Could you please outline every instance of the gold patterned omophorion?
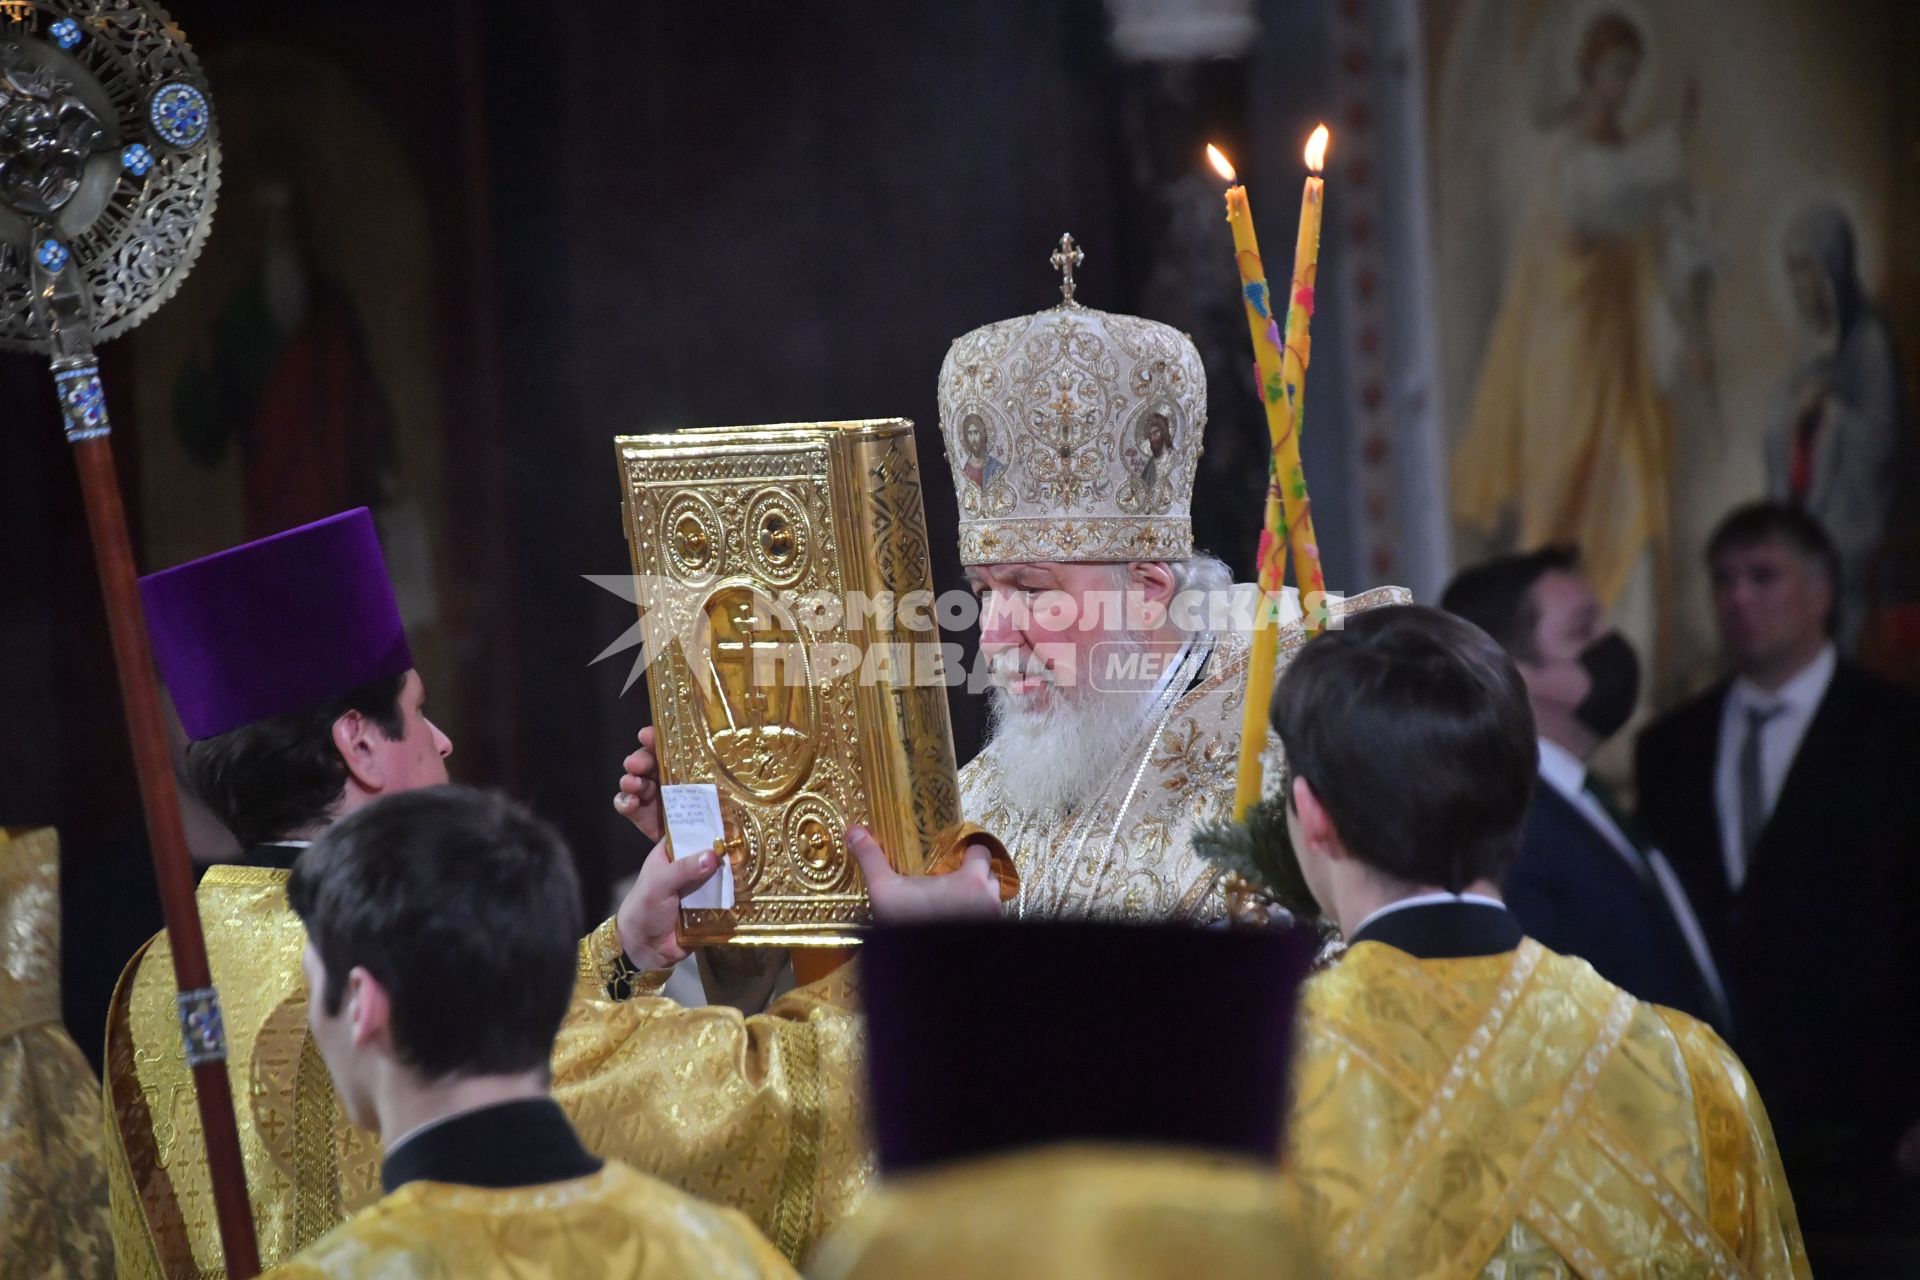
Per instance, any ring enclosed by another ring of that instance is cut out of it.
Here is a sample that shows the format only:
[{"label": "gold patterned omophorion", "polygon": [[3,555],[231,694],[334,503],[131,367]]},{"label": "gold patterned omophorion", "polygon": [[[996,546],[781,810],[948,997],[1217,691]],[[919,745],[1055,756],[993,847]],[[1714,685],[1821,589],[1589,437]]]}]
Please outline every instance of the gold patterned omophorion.
[{"label": "gold patterned omophorion", "polygon": [[616,440],[627,531],[636,572],[661,779],[667,783],[714,782],[719,788],[736,891],[734,909],[687,909],[681,931],[691,941],[769,945],[847,946],[868,918],[865,892],[842,835],[853,822],[869,825],[902,872],[921,872],[953,836],[960,814],[939,632],[932,619],[932,578],[911,422],[892,419],[688,430]]}]

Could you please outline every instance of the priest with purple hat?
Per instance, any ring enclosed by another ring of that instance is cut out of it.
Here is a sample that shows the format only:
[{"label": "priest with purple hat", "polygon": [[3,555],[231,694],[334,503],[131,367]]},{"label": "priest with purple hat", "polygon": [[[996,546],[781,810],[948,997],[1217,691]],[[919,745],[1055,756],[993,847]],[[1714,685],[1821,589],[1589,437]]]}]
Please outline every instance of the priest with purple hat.
[{"label": "priest with purple hat", "polygon": [[241,843],[240,866],[285,868],[326,824],[386,794],[445,783],[451,742],[424,714],[425,687],[414,665],[372,518],[366,508],[357,509],[145,577],[140,584],[155,660],[189,740],[185,768],[190,788]]},{"label": "priest with purple hat", "polygon": [[[444,783],[452,744],[424,713],[425,686],[414,665],[372,518],[359,508],[147,576],[139,582],[155,659],[188,740],[183,771],[190,790],[235,837],[240,856],[206,869],[196,895],[214,978],[221,993],[244,1159],[265,1263],[281,1257],[303,1234],[292,1213],[280,1212],[286,1189],[327,1187],[322,1203],[335,1202],[345,1174],[329,1128],[336,1103],[310,1067],[304,1012],[295,1000],[304,936],[285,903],[285,876],[302,850],[333,821],[386,795]],[[170,942],[160,933],[128,962],[109,1010],[104,1061],[117,1258],[123,1274],[168,1274],[222,1266],[198,1121],[174,1013]]]},{"label": "priest with purple hat", "polygon": [[[186,730],[188,784],[242,845],[241,858],[208,869],[196,893],[213,977],[220,993],[244,1164],[264,1266],[280,1262],[380,1195],[382,1150],[348,1121],[308,1031],[302,928],[285,897],[289,869],[306,844],[338,818],[388,796],[446,782],[450,740],[430,721],[373,523],[364,507],[154,574],[140,582],[156,661]],[[672,862],[657,848],[622,907],[582,942],[576,998],[553,1055],[553,1092],[590,1148],[746,1214],[796,1261],[861,1195],[870,1172],[855,1083],[861,1034],[844,973],[794,991],[751,1019],[730,1008],[685,1009],[656,994],[681,951],[674,934],[680,899],[718,869],[711,852]],[[126,966],[109,1011],[104,1069],[116,1255],[122,1275],[223,1274],[223,1263],[189,1069],[181,1052],[169,942],[158,934]],[[966,899],[997,913],[998,893],[983,865],[935,880],[893,876],[878,851],[865,860],[877,912],[950,908]]]}]

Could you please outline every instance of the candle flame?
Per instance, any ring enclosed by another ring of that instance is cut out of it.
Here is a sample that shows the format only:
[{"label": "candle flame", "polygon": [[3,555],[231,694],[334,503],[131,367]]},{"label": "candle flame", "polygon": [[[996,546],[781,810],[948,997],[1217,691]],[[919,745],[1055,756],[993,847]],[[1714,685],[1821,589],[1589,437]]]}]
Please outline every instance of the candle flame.
[{"label": "candle flame", "polygon": [[1330,142],[1330,131],[1323,122],[1313,132],[1306,145],[1304,154],[1306,167],[1316,175],[1323,170],[1326,153]]},{"label": "candle flame", "polygon": [[1237,174],[1235,168],[1220,149],[1209,142],[1206,147],[1208,158],[1213,168],[1226,180],[1231,183],[1237,181]]}]

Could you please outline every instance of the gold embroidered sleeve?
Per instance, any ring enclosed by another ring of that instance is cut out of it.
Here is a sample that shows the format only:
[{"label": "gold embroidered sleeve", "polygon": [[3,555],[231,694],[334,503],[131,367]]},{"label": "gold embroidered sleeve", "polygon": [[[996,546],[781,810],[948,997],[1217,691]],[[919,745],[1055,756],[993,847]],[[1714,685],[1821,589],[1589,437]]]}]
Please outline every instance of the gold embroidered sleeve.
[{"label": "gold embroidered sleeve", "polygon": [[853,976],[844,970],[780,998],[766,1013],[747,1017],[725,1006],[688,1009],[659,997],[578,1001],[562,1028],[553,1059],[556,1093],[589,1147],[712,1202],[741,1210],[789,1259],[802,1260],[822,1231],[840,1219],[862,1194],[871,1174],[861,1107],[861,1025],[853,1010]]},{"label": "gold embroidered sleeve", "polygon": [[1019,874],[1010,853],[1000,838],[984,827],[972,822],[962,821],[943,834],[931,851],[928,866],[923,874],[936,875],[952,873],[962,866],[967,850],[976,844],[985,847],[989,853],[991,871],[999,885],[1002,903],[1013,900],[1019,892]]},{"label": "gold embroidered sleeve", "polygon": [[1699,1129],[1705,1146],[1709,1212],[1714,1228],[1743,1261],[1753,1276],[1806,1278],[1810,1272],[1796,1213],[1769,1121],[1760,1098],[1742,1063],[1713,1030],[1696,1020],[1663,1008],[1660,1013],[1678,1041],[1692,1082]]},{"label": "gold embroidered sleeve", "polygon": [[672,969],[640,969],[631,963],[618,936],[616,919],[611,916],[580,942],[575,992],[576,999],[622,1000],[641,995],[658,995],[671,975]]}]

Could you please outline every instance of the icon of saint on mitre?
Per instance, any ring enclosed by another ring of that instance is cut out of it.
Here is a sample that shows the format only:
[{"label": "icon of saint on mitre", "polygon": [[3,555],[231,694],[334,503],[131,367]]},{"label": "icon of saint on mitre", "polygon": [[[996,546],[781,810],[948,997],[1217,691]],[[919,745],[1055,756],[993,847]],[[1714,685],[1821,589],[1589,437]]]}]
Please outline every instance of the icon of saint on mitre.
[{"label": "icon of saint on mitre", "polygon": [[1122,454],[1122,462],[1133,478],[1121,496],[1120,507],[1128,511],[1163,511],[1171,501],[1173,474],[1177,465],[1177,437],[1173,412],[1166,405],[1150,404],[1139,415],[1128,432]]}]

